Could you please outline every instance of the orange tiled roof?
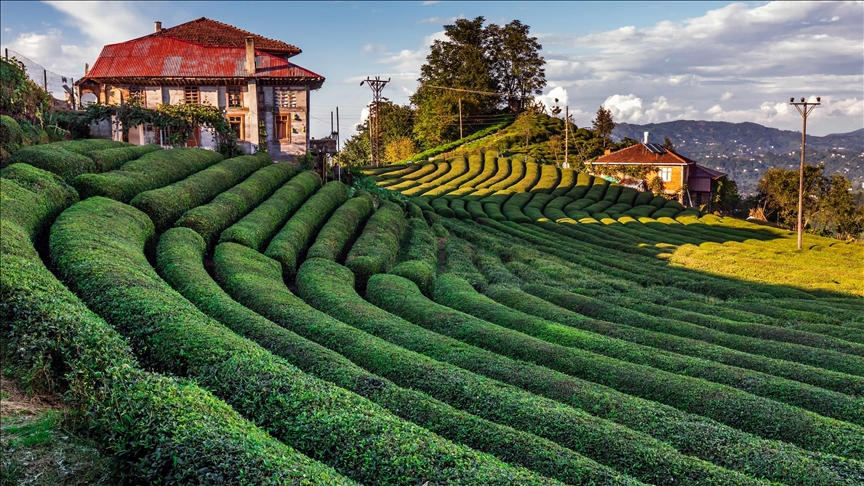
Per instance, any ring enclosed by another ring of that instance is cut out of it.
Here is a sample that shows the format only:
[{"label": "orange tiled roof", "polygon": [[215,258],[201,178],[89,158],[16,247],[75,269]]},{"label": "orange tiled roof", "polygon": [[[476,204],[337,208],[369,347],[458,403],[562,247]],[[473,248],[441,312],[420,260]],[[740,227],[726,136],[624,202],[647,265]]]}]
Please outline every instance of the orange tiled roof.
[{"label": "orange tiled roof", "polygon": [[644,144],[640,143],[600,157],[593,164],[641,164],[664,165],[685,165],[696,164],[693,160],[676,153],[670,150],[664,149],[664,153],[658,154],[650,151]]},{"label": "orange tiled roof", "polygon": [[144,37],[169,37],[196,43],[210,47],[245,47],[245,39],[249,36],[254,37],[255,49],[275,54],[293,56],[303,52],[297,47],[278,40],[266,38],[224,23],[203,17],[172,27],[164,29]]}]

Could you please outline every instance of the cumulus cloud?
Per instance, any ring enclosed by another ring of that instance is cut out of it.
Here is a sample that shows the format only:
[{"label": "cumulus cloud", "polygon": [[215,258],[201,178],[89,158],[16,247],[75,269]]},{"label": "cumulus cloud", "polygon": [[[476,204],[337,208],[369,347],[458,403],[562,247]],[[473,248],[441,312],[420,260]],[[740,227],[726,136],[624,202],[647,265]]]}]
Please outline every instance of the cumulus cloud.
[{"label": "cumulus cloud", "polygon": [[[816,94],[844,100],[860,100],[864,97],[861,46],[864,42],[864,25],[861,21],[864,5],[860,2],[774,2],[761,5],[734,3],[682,21],[662,21],[647,27],[626,26],[585,35],[537,34],[544,47],[556,49],[547,66],[547,79],[559,85],[578,89],[587,106],[608,99],[617,109],[622,121],[662,121],[684,117],[745,118],[748,114],[757,115],[781,128],[794,128],[794,117],[787,119],[780,114],[767,116],[762,104],[777,105],[792,96]],[[822,110],[830,122],[814,128],[815,132],[846,131],[864,126],[862,117],[829,115],[827,110]],[[656,114],[648,113],[652,108],[645,100],[657,100],[662,95],[679,110],[658,110]],[[850,101],[850,108],[830,113],[855,112],[857,105]],[[619,95],[609,93],[632,93],[632,99]]]},{"label": "cumulus cloud", "polygon": [[664,96],[659,96],[653,101],[648,103],[633,93],[625,95],[615,94],[607,98],[601,106],[612,111],[613,120],[639,124],[665,122],[692,117],[698,113],[693,107],[676,105]]},{"label": "cumulus cloud", "polygon": [[381,53],[386,52],[386,46],[382,44],[367,44],[363,46],[362,51],[365,52],[372,52]]}]

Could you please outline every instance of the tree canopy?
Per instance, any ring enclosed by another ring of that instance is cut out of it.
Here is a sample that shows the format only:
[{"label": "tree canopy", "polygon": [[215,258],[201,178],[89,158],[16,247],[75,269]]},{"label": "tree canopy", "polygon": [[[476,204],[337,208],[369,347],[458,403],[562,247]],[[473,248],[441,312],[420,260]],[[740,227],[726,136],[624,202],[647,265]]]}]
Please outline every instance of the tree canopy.
[{"label": "tree canopy", "polygon": [[592,128],[596,135],[602,138],[603,142],[603,148],[605,149],[608,143],[611,134],[615,126],[612,115],[611,110],[601,106],[598,111],[592,123]]}]

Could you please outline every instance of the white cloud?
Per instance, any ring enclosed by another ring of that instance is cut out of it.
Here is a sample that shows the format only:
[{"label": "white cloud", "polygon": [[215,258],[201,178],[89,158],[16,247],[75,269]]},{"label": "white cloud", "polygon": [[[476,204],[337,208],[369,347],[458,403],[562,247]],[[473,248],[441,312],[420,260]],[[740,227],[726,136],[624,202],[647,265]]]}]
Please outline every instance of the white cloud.
[{"label": "white cloud", "polygon": [[[859,2],[776,2],[764,4],[734,3],[682,21],[662,21],[644,28],[630,26],[584,35],[537,34],[546,49],[553,46],[556,52],[547,58],[547,78],[551,83],[579,91],[579,105],[589,108],[607,99],[622,121],[647,123],[689,117],[742,118],[759,115],[758,120],[769,121],[780,128],[794,129],[794,117],[766,114],[761,104],[781,105],[788,97],[815,94],[842,100],[860,100],[864,97],[861,46],[864,42],[863,3]],[[862,116],[851,115],[825,117],[826,123],[814,129],[818,134],[853,130],[864,126]],[[678,110],[653,108],[647,100],[658,100],[662,95]],[[850,107],[831,109],[838,113],[856,113],[861,102],[848,101]],[[630,97],[609,93],[632,93]],[[719,112],[715,105],[724,101]]]},{"label": "white cloud", "polygon": [[449,17],[435,17],[425,18],[418,21],[418,23],[428,23],[449,24],[454,22],[457,20],[466,18],[464,14],[460,14],[459,16]]},{"label": "white cloud", "polygon": [[425,0],[427,1],[423,1],[421,5],[425,6],[439,3],[439,1],[437,0]]},{"label": "white cloud", "polygon": [[100,45],[110,44],[124,41],[150,33],[153,28],[153,23],[133,5],[128,3],[103,2],[63,1],[48,1],[46,3],[69,17],[69,23]]},{"label": "white cloud", "polygon": [[365,52],[376,52],[381,53],[386,52],[386,46],[382,44],[367,44],[363,46],[362,51]]},{"label": "white cloud", "polygon": [[569,104],[569,97],[566,89],[561,86],[555,86],[547,93],[542,95],[536,96],[536,100],[542,103],[549,110],[556,106],[561,107],[563,114],[564,107]]}]

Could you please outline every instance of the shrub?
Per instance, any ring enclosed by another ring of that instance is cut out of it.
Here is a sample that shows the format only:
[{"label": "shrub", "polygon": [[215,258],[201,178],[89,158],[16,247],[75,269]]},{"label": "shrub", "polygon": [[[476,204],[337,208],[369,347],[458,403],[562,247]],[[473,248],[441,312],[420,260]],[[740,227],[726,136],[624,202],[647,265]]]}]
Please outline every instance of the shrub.
[{"label": "shrub", "polygon": [[465,137],[452,142],[435,147],[419,153],[408,160],[418,162],[429,160],[427,159],[453,150],[464,144],[496,133],[510,125],[513,121],[513,118],[504,122],[493,125],[473,133]]},{"label": "shrub", "polygon": [[[508,365],[499,361],[504,357],[466,345],[461,342],[450,344],[450,349],[439,348],[448,340],[430,331],[421,338],[415,331],[413,343],[406,335],[388,331],[395,343],[404,347],[421,346],[424,353],[466,368],[574,406],[589,409],[598,417],[605,417],[668,442],[681,450],[757,477],[794,484],[812,484],[843,483],[843,476],[860,474],[861,468],[833,456],[816,454],[778,441],[764,440],[710,420],[650,401],[615,392],[593,383],[565,377],[549,369],[513,361]],[[396,276],[378,276],[371,278],[366,297],[372,303],[431,331],[454,335],[466,340],[476,329],[477,319],[437,304],[425,298],[413,284]],[[647,482],[668,482],[672,476],[683,482],[726,484],[746,479],[710,477],[701,462],[699,472],[683,473],[681,456],[656,452],[649,460],[643,453],[627,453],[619,447],[643,447],[644,440],[632,436],[625,444],[602,444],[604,455],[619,450],[615,459],[605,456],[601,459],[592,452],[587,455]],[[573,424],[568,424],[566,436],[581,439],[578,447],[569,442],[558,442],[580,451],[590,444],[596,444],[594,437],[599,432],[609,439],[620,440],[624,432],[599,431],[603,428],[580,427],[578,433]],[[382,328],[387,319],[355,311],[353,316],[340,309],[337,316],[357,325],[368,318]],[[491,408],[503,402],[499,394],[475,394],[488,397],[481,406]],[[337,305],[332,301],[312,304],[336,311]],[[554,409],[550,407],[542,414],[526,413],[526,419],[541,414],[551,419]],[[652,479],[653,475],[672,467],[665,477]],[[555,434],[557,427],[551,425],[542,435]],[[495,343],[494,335],[484,335],[483,342]],[[441,275],[435,286],[446,284],[447,275]],[[344,301],[348,298],[343,293],[338,297]],[[563,418],[555,419],[562,424],[567,422]],[[821,475],[818,480],[808,472]],[[451,380],[447,386],[455,389]]]},{"label": "shrub", "polygon": [[272,160],[266,152],[260,152],[254,155],[242,156],[225,160],[170,185],[140,193],[131,200],[130,204],[148,215],[153,222],[156,232],[160,234],[170,227],[186,212],[208,202],[221,193],[233,187],[257,170],[271,164]]},{"label": "shrub", "polygon": [[439,197],[431,201],[430,205],[436,213],[443,217],[452,218],[456,217],[455,213],[449,206],[449,201],[447,198]]},{"label": "shrub", "polygon": [[499,157],[496,162],[496,170],[493,176],[480,183],[473,185],[478,189],[485,189],[497,184],[510,176],[512,170],[511,159],[509,158]]},{"label": "shrub", "polygon": [[[526,349],[536,346],[534,351],[552,354],[557,351],[562,357],[578,349],[604,356],[594,361],[601,361],[607,357],[650,367],[649,373],[661,370],[678,375],[692,377],[740,389],[756,395],[803,408],[830,417],[861,425],[864,421],[864,414],[851,397],[794,381],[727,365],[720,362],[685,356],[622,340],[601,336],[560,325],[510,308],[476,292],[466,281],[459,279],[436,285],[435,300],[444,305],[492,323],[538,339],[513,337],[520,340]],[[544,342],[562,346],[551,349],[545,346]],[[778,363],[774,363],[774,367],[779,369]],[[817,373],[821,371],[810,369]]]},{"label": "shrub", "polygon": [[332,213],[348,199],[348,190],[345,185],[337,181],[331,181],[326,184],[303,204],[285,224],[272,240],[266,249],[265,254],[281,263],[287,279],[293,277],[308,248],[313,242],[315,236],[320,228],[325,224]]},{"label": "shrub", "polygon": [[[614,484],[633,481],[553,443],[473,416],[411,389],[399,387],[385,378],[369,373],[339,354],[287,329],[295,329],[312,339],[320,340],[332,330],[349,335],[358,333],[344,324],[310,307],[288,291],[281,279],[279,264],[247,248],[229,243],[219,246],[215,256],[218,268],[226,287],[243,294],[246,303],[262,314],[270,316],[284,328],[232,300],[211,278],[203,266],[204,248],[202,239],[190,231],[178,228],[167,231],[160,239],[157,264],[167,281],[204,312],[238,333],[253,340],[307,372],[365,397],[401,417],[438,434],[497,455],[516,464],[523,464],[550,476],[578,483],[591,480]],[[458,467],[487,468],[495,465],[516,475],[532,480],[526,473],[509,467],[462,447],[456,447],[424,430],[405,422],[396,426],[401,433],[399,440],[385,444],[379,443],[362,454],[372,458],[378,448],[388,447],[390,460],[394,465],[408,457],[414,458],[406,473],[420,474],[427,466],[433,475],[444,476],[450,468],[441,464],[430,464],[433,460],[458,462]],[[375,422],[364,420],[351,424],[359,430],[352,432],[352,438],[364,433],[381,434],[373,427],[384,420],[375,416]],[[451,475],[449,481],[480,482],[483,472],[461,471]],[[408,451],[414,442],[424,442],[434,447]],[[354,410],[368,411],[370,406],[357,398]],[[377,482],[388,479],[383,475],[372,479]],[[330,330],[320,333],[322,323]],[[367,336],[366,341],[381,341]]]},{"label": "shrub", "polygon": [[623,187],[617,184],[610,183],[603,197],[602,201],[609,202],[610,206],[615,204],[621,193]]},{"label": "shrub", "polygon": [[355,197],[350,199],[339,207],[327,221],[318,234],[313,245],[308,249],[307,258],[322,258],[334,261],[340,261],[345,255],[351,243],[373,211],[373,205],[372,196],[364,191]]},{"label": "shrub", "polygon": [[540,180],[540,176],[541,166],[533,162],[525,163],[525,171],[523,177],[508,188],[509,191],[516,192],[529,192]]},{"label": "shrub", "polygon": [[577,181],[576,172],[571,169],[559,169],[560,173],[560,179],[558,184],[550,194],[557,198],[558,197],[563,197],[573,189]]},{"label": "shrub", "polygon": [[52,144],[47,144],[20,148],[8,159],[8,164],[25,163],[56,174],[63,178],[66,182],[71,183],[78,175],[97,172],[97,167],[93,160],[86,156],[57,147]]},{"label": "shrub", "polygon": [[85,154],[93,160],[96,168],[95,172],[99,173],[119,169],[128,162],[139,158],[148,153],[162,149],[157,145],[145,145],[143,146],[121,147],[96,150],[88,152]]},{"label": "shrub", "polygon": [[310,170],[298,174],[278,189],[267,199],[248,214],[221,233],[219,242],[234,242],[261,251],[267,243],[304,202],[321,187],[322,182],[320,176]]},{"label": "shrub", "polygon": [[121,169],[99,174],[83,174],[75,178],[73,184],[83,199],[95,196],[101,196],[127,203],[140,193],[169,185],[215,164],[222,160],[222,156],[216,152],[195,148],[177,148],[169,150],[162,150],[148,153],[137,159],[123,165]]},{"label": "shrub", "polygon": [[[176,221],[175,226],[186,227],[192,229],[202,236],[209,247],[213,246],[220,234],[227,228],[234,224],[269,197],[296,174],[292,164],[286,163],[269,164],[259,169],[243,181],[220,194],[207,204],[195,207],[187,211]],[[265,155],[261,157],[269,158]]]},{"label": "shrub", "polygon": [[[193,384],[182,382],[140,370],[127,343],[105,321],[85,307],[44,265],[32,243],[40,229],[50,224],[55,214],[78,199],[74,191],[55,175],[31,167],[15,165],[3,171],[0,186],[3,207],[2,220],[0,291],[5,372],[12,372],[33,391],[46,390],[63,393],[73,423],[86,427],[91,435],[122,463],[125,480],[136,483],[183,484],[212,482],[215,478],[235,484],[294,484],[306,480],[347,484],[337,474],[276,441],[239,416],[234,410]],[[23,226],[9,215],[30,218]]]},{"label": "shrub", "polygon": [[391,269],[389,273],[402,276],[414,282],[426,294],[431,296],[432,286],[437,272],[438,258],[438,245],[437,240],[432,230],[424,220],[412,218],[408,222],[409,239],[400,256],[399,263]]},{"label": "shrub", "polygon": [[485,212],[483,208],[483,204],[478,201],[474,200],[469,200],[466,205],[466,209],[471,219],[484,218],[488,218],[489,216]]},{"label": "shrub", "polygon": [[397,205],[384,201],[377,211],[369,219],[361,234],[348,253],[345,264],[356,275],[358,286],[362,289],[369,277],[375,274],[387,272],[395,263],[399,252],[400,246],[407,224],[403,211]]},{"label": "shrub", "polygon": [[93,152],[111,149],[135,147],[130,143],[104,139],[79,139],[52,143],[48,145],[84,155],[88,155]]},{"label": "shrub", "polygon": [[[62,272],[75,281],[79,292],[116,327],[129,336],[137,349],[147,348],[147,364],[188,376],[226,399],[237,411],[253,417],[274,436],[315,457],[332,464],[346,475],[364,482],[409,483],[427,479],[480,484],[485,479],[499,485],[513,480],[547,485],[552,482],[435,437],[423,429],[398,418],[366,400],[341,388],[308,375],[250,341],[240,337],[200,311],[161,280],[148,263],[141,250],[145,241],[152,236],[152,226],[144,214],[117,202],[94,198],[76,206],[77,210],[64,213],[55,225],[51,247]],[[90,225],[98,225],[103,230],[96,237]],[[271,268],[278,272],[279,265],[271,261]],[[314,484],[321,479],[313,476],[308,481]]]}]

